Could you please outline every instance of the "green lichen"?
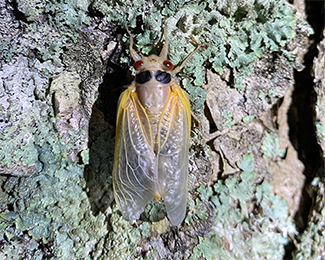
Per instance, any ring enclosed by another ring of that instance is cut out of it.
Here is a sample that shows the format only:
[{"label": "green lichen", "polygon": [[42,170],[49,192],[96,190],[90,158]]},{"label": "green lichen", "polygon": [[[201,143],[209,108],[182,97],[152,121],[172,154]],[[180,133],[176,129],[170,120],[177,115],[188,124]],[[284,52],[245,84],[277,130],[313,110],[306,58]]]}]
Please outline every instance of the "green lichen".
[{"label": "green lichen", "polygon": [[[91,212],[91,207],[86,191],[86,183],[84,179],[84,165],[70,159],[71,150],[80,150],[81,145],[88,133],[81,127],[75,131],[68,130],[64,139],[60,134],[54,114],[52,100],[49,91],[51,77],[61,72],[65,69],[62,64],[62,59],[69,68],[63,49],[79,37],[81,27],[89,22],[90,18],[86,16],[89,3],[85,1],[72,2],[67,0],[56,4],[49,2],[31,2],[17,1],[17,8],[21,16],[25,16],[28,23],[19,22],[24,36],[20,35],[0,44],[8,53],[3,56],[6,63],[1,62],[0,112],[1,124],[0,151],[1,167],[5,166],[7,170],[6,174],[10,174],[12,170],[18,171],[26,166],[34,166],[27,177],[22,178],[0,176],[1,191],[8,196],[1,196],[0,209],[0,223],[1,259],[43,259],[47,257],[65,259],[93,259],[91,255],[99,239],[108,233],[107,226],[103,221],[107,218],[101,212],[94,216]],[[100,84],[98,82],[93,84],[94,88]],[[82,87],[86,88],[87,84],[83,82]],[[87,158],[84,151],[84,163]],[[85,62],[80,67],[87,66]]]},{"label": "green lichen", "polygon": [[202,208],[202,204],[200,200],[196,198],[195,202],[190,196],[188,199],[189,211],[185,219],[185,223],[189,225],[190,225],[195,221],[199,219],[204,220],[208,218],[208,215],[206,210]]},{"label": "green lichen", "polygon": [[[23,24],[24,35],[25,37],[21,39],[20,43],[16,46],[15,38],[0,42],[0,50],[2,47],[5,51],[1,54],[5,61],[9,62],[15,54],[23,54],[28,55],[29,50],[31,49],[44,60],[53,60],[57,66],[61,64],[60,54],[62,55],[66,46],[77,41],[80,34],[80,30],[85,24],[89,25],[92,19],[87,15],[90,2],[88,0],[80,1],[74,1],[66,0],[55,3],[48,1],[16,1],[17,10],[27,22]],[[28,36],[31,36],[33,40],[30,40]],[[47,34],[47,37],[42,37]]]},{"label": "green lichen", "polygon": [[230,127],[230,126],[235,124],[235,121],[233,120],[233,116],[232,112],[223,111],[222,110],[221,115],[226,121],[221,125],[224,127]]},{"label": "green lichen", "polygon": [[165,214],[165,210],[164,205],[160,202],[158,202],[154,200],[150,203],[148,204],[145,210],[145,214],[150,221],[153,222],[157,222],[164,218]]},{"label": "green lichen", "polygon": [[6,62],[12,61],[11,60],[12,58],[15,52],[16,51],[12,48],[10,48],[10,40],[0,40],[0,58]]},{"label": "green lichen", "polygon": [[224,181],[218,181],[214,186],[214,195],[210,192],[206,193],[200,188],[202,194],[206,200],[209,196],[209,201],[215,210],[215,221],[211,231],[207,237],[199,239],[199,243],[194,250],[190,259],[196,259],[201,256],[205,257],[205,259],[282,259],[284,252],[284,247],[290,239],[289,236],[295,234],[295,227],[288,215],[288,206],[285,201],[273,194],[271,184],[265,180],[260,186],[255,184],[256,175],[254,172],[254,159],[252,154],[243,155],[243,160],[236,164],[244,171],[240,174],[240,178],[231,177]]},{"label": "green lichen", "polygon": [[141,231],[142,236],[147,237],[149,236],[150,232],[150,228],[151,226],[149,222],[143,222],[140,226],[139,228]]},{"label": "green lichen", "polygon": [[277,134],[275,133],[266,133],[261,147],[264,153],[264,157],[271,158],[282,157],[285,155],[286,151],[286,149],[282,148],[279,147],[279,138]]},{"label": "green lichen", "polygon": [[[319,140],[323,140],[321,139],[324,138],[325,130],[325,126],[319,121],[315,121],[315,124],[317,137]],[[320,100],[317,100],[316,107],[315,109],[317,114],[317,117],[320,118],[324,117],[324,108],[323,108],[321,103]]]},{"label": "green lichen", "polygon": [[294,255],[293,259],[295,260],[314,259],[322,259],[324,247],[325,227],[325,219],[323,216],[323,221],[315,224],[316,223],[311,222],[306,230],[299,238],[299,242],[300,242],[297,247],[297,251]]},{"label": "green lichen", "polygon": [[79,28],[84,24],[89,24],[90,18],[86,15],[87,9],[90,4],[88,0],[76,1],[70,1],[66,0],[58,2],[56,5],[51,2],[41,1],[21,1],[17,0],[17,6],[18,10],[24,14],[28,22],[37,22],[41,19],[40,15],[46,15],[50,22],[56,25],[68,25],[72,27]]},{"label": "green lichen", "polygon": [[189,98],[192,102],[191,103],[191,109],[194,111],[202,110],[202,108],[206,99],[206,91],[203,89],[194,85],[192,80],[186,78],[182,80],[182,86],[183,86],[185,90],[187,90],[189,94]]},{"label": "green lichen", "polygon": [[111,221],[113,229],[111,233],[109,244],[105,246],[108,251],[106,255],[105,254],[105,259],[136,259],[136,247],[138,240],[140,236],[140,229],[135,229],[131,227],[130,222],[124,220],[123,217],[113,213]]},{"label": "green lichen", "polygon": [[[170,45],[170,60],[175,64],[180,64],[195,46],[188,36],[193,35],[198,42],[208,47],[200,49],[199,53],[195,54],[184,69],[184,74],[193,74],[195,78],[194,85],[202,85],[203,81],[202,73],[205,59],[210,62],[214,70],[218,72],[222,71],[224,66],[240,69],[246,75],[252,69],[247,65],[261,57],[262,53],[267,49],[274,51],[283,46],[296,35],[294,30],[295,24],[294,11],[283,1],[268,1],[264,2],[252,0],[244,1],[209,1],[205,2],[195,1],[171,1],[164,3],[156,2],[149,4],[145,1],[118,2],[112,1],[97,1],[93,4],[92,8],[106,14],[109,21],[117,21],[124,27],[128,25],[132,28],[136,27],[136,17],[142,17],[145,30],[137,36],[135,44],[145,55],[153,49],[152,43],[161,38],[161,26],[164,17],[168,28],[168,37]],[[142,16],[143,11],[146,15]]]},{"label": "green lichen", "polygon": [[[19,200],[15,201],[15,210],[20,213],[16,215],[9,215],[10,211],[5,211],[5,218],[8,224],[14,224],[13,231],[15,235],[10,241],[12,245],[17,237],[22,236],[24,231],[28,233],[30,239],[37,241],[43,241],[44,245],[51,241],[55,245],[54,249],[52,253],[62,259],[69,259],[79,257],[83,258],[88,256],[87,247],[83,247],[87,241],[92,241],[97,237],[103,236],[107,231],[105,227],[103,213],[95,218],[90,212],[90,204],[89,206],[87,195],[83,189],[85,184],[82,180],[83,172],[83,167],[72,162],[67,158],[63,158],[56,160],[57,156],[49,149],[42,148],[40,160],[45,164],[52,162],[44,168],[46,175],[37,175],[28,178],[24,178],[24,186],[18,186],[19,180],[15,185],[15,189],[17,193],[16,198],[24,198],[24,200]],[[6,193],[11,190],[11,186],[5,186]],[[16,247],[17,250],[22,250],[21,245]],[[65,167],[59,167],[60,163],[64,163]],[[75,250],[71,250],[72,246]]]},{"label": "green lichen", "polygon": [[208,200],[213,193],[212,188],[210,187],[207,188],[202,185],[200,185],[200,187],[196,190],[200,193],[199,195],[201,200],[203,200],[208,201]]},{"label": "green lichen", "polygon": [[249,123],[254,120],[255,116],[256,115],[247,115],[249,116],[245,116],[243,119],[244,124],[245,123]]},{"label": "green lichen", "polygon": [[[46,84],[46,79],[39,75],[39,71],[28,68],[28,58],[20,58],[18,62],[14,66],[4,65],[0,74],[2,78],[12,78],[4,83],[7,89],[14,93],[18,93],[20,94],[10,95],[2,104],[6,111],[1,115],[8,123],[3,127],[0,139],[0,158],[2,166],[12,167],[18,161],[25,165],[29,166],[38,164],[38,158],[39,154],[36,143],[41,145],[47,134],[48,127],[51,127],[51,122],[48,121],[48,117],[44,113],[43,109],[44,105],[41,100],[35,101],[33,96],[31,95],[35,88],[34,82],[40,84]],[[44,124],[46,129],[38,129],[34,124]],[[20,72],[16,73],[18,66]],[[14,141],[8,142],[8,140],[16,140]],[[33,77],[34,81],[29,78]]]},{"label": "green lichen", "polygon": [[315,122],[315,124],[317,136],[319,139],[325,138],[324,137],[323,133],[325,132],[325,126],[323,125],[319,122]]},{"label": "green lichen", "polygon": [[308,225],[302,234],[298,236],[297,250],[293,254],[293,260],[314,259],[323,259],[324,254],[325,238],[325,205],[324,192],[325,188],[323,175],[323,171],[318,173],[320,176],[313,179],[311,183],[313,189],[316,195],[312,210],[310,212]]},{"label": "green lichen", "polygon": [[[243,160],[237,163],[238,167],[243,171],[242,176],[243,178],[245,173],[250,173],[254,171],[254,156],[251,152],[251,154],[247,154],[243,155]],[[244,181],[247,179],[243,179]]]}]

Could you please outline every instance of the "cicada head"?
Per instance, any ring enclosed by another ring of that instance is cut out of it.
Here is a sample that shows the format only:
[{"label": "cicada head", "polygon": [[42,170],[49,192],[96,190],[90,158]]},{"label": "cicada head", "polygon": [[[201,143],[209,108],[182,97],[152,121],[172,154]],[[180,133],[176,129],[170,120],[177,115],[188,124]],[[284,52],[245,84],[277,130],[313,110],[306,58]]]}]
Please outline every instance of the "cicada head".
[{"label": "cicada head", "polygon": [[149,81],[153,77],[155,77],[157,81],[165,84],[170,83],[171,79],[171,73],[170,73],[173,69],[173,65],[171,61],[167,60],[168,50],[168,43],[166,26],[165,25],[164,32],[165,43],[161,51],[159,56],[153,54],[147,57],[141,55],[137,53],[133,48],[133,38],[131,34],[127,28],[127,30],[130,36],[130,52],[132,57],[135,62],[133,66],[136,71],[136,74],[139,75],[136,79],[137,84],[143,84]]},{"label": "cicada head", "polygon": [[133,38],[128,28],[126,28],[130,36],[130,52],[132,57],[135,62],[133,66],[137,72],[150,71],[155,71],[162,70],[169,73],[169,74],[173,75],[179,72],[183,68],[185,64],[194,54],[202,45],[200,44],[191,36],[189,37],[197,44],[198,44],[197,48],[189,54],[187,58],[184,60],[180,66],[174,69],[173,65],[168,59],[167,61],[168,49],[167,27],[165,23],[164,30],[164,34],[165,42],[163,47],[159,56],[155,55],[151,55],[147,57],[145,57],[137,53],[133,48]]},{"label": "cicada head", "polygon": [[172,76],[181,70],[188,59],[196,52],[200,45],[186,58],[180,66],[174,69],[174,67],[171,61],[167,60],[168,50],[167,28],[165,24],[164,29],[164,34],[165,42],[159,56],[153,54],[147,57],[137,53],[133,48],[133,38],[127,27],[127,30],[130,36],[130,53],[135,63],[133,66],[136,71],[135,83],[137,94],[141,103],[146,110],[148,114],[155,114],[160,113],[165,105],[170,92],[170,87],[172,80]]}]

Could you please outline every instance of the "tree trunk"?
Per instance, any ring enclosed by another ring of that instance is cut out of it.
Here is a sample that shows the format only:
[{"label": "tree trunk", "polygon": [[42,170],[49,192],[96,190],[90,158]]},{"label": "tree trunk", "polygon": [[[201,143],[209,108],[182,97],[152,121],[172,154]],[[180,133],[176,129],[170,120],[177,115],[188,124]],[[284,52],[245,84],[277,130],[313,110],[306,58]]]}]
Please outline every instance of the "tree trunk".
[{"label": "tree trunk", "polygon": [[[325,208],[324,203],[325,181],[325,101],[324,97],[325,75],[324,4],[320,1],[292,1],[272,0],[263,2],[254,0],[178,1],[86,1],[0,1],[0,57],[0,259],[321,259],[325,258]],[[169,45],[169,59],[178,66],[196,46],[191,37],[203,45],[173,80],[188,92],[193,116],[192,121],[188,186],[187,214],[182,224],[173,227],[166,215],[163,200],[151,202],[138,220],[129,222],[124,220],[114,200],[111,174],[114,161],[115,124],[118,98],[124,87],[132,82],[131,70],[132,60],[128,51],[129,37],[125,29],[127,25],[134,36],[136,51],[144,55],[160,52],[163,42],[163,23],[167,26]]]}]

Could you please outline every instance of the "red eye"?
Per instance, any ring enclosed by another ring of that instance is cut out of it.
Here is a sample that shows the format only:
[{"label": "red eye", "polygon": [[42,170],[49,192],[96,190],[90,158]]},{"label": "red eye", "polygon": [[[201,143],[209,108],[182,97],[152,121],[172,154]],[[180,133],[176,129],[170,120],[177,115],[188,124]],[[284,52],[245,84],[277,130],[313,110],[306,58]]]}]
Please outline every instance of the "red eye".
[{"label": "red eye", "polygon": [[144,65],[144,62],[141,60],[137,60],[139,61],[136,61],[134,65],[133,64],[134,69],[138,70],[140,67]]},{"label": "red eye", "polygon": [[163,63],[163,65],[169,69],[173,69],[173,65],[169,60],[165,60]]}]

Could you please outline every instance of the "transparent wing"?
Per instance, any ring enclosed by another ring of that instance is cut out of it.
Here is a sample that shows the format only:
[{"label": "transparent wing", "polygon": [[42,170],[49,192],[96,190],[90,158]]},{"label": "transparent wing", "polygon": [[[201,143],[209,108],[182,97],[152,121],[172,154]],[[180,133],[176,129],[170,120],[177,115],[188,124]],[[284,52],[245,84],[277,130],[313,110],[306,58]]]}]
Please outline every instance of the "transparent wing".
[{"label": "transparent wing", "polygon": [[150,132],[148,134],[148,129],[150,130],[148,117],[139,104],[136,94],[131,92],[130,88],[123,92],[120,101],[117,116],[117,128],[115,150],[115,156],[113,172],[113,183],[114,193],[117,204],[125,219],[130,220],[138,219],[140,215],[144,210],[148,202],[152,200],[157,189],[156,188],[154,177],[157,170],[156,157],[150,146],[152,142]]},{"label": "transparent wing", "polygon": [[183,90],[178,86],[173,88],[169,101],[161,118],[160,127],[160,149],[158,155],[158,191],[164,200],[168,217],[173,225],[179,225],[183,220],[186,213],[187,188],[188,162],[189,157],[188,153],[189,149],[190,121],[190,110],[189,103]]}]

